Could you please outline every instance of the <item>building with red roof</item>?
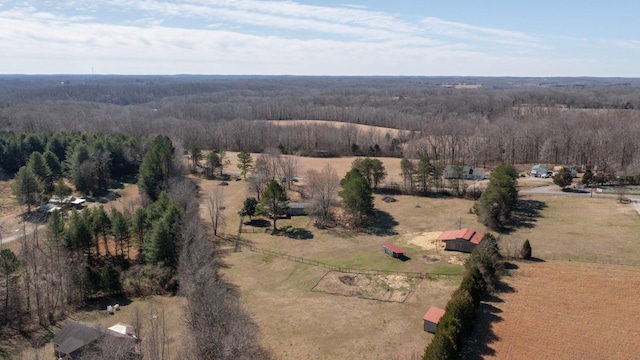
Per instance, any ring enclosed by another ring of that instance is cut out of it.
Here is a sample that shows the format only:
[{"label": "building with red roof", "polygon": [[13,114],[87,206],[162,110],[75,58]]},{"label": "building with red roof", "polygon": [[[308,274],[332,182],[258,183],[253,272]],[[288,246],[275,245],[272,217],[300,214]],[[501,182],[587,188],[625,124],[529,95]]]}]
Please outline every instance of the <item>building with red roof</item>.
[{"label": "building with red roof", "polygon": [[424,331],[432,333],[435,333],[437,329],[437,326],[440,320],[445,313],[446,310],[435,307],[430,307],[427,312],[423,317],[424,323]]},{"label": "building with red roof", "polygon": [[395,245],[389,243],[385,243],[383,244],[382,245],[382,250],[387,254],[395,258],[399,258],[404,257],[405,251],[401,248]]},{"label": "building with red roof", "polygon": [[465,229],[445,231],[436,239],[445,243],[445,250],[457,251],[471,253],[484,237],[484,233],[479,233],[472,229],[464,228]]}]

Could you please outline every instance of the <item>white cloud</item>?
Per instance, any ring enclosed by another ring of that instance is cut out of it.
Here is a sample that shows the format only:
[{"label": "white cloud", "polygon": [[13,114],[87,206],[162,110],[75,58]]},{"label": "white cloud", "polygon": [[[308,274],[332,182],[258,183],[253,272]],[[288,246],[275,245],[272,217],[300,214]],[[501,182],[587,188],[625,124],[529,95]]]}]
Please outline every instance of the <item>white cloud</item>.
[{"label": "white cloud", "polygon": [[540,47],[541,39],[519,32],[500,29],[482,27],[461,23],[447,21],[436,18],[430,17],[423,20],[422,23],[429,33],[462,39],[471,40],[480,40],[489,42],[514,45],[528,47]]},{"label": "white cloud", "polygon": [[[566,58],[553,57],[550,51],[544,60],[526,49],[540,50],[549,47],[549,40],[510,30],[483,27],[431,18],[415,22],[404,20],[401,16],[351,7],[329,7],[306,5],[290,1],[259,1],[187,0],[175,3],[157,0],[123,0],[101,1],[76,0],[56,3],[56,7],[40,8],[32,6],[0,7],[0,46],[3,50],[3,73],[86,73],[93,69],[99,73],[148,74],[288,74],[311,75],[488,75],[540,76],[557,75],[605,75],[609,68],[576,54]],[[617,41],[612,45],[638,50],[640,45],[639,41]],[[126,18],[113,20],[114,14],[127,14]],[[84,13],[74,10],[83,7],[88,8]],[[111,13],[109,19],[102,17],[107,11]]]}]

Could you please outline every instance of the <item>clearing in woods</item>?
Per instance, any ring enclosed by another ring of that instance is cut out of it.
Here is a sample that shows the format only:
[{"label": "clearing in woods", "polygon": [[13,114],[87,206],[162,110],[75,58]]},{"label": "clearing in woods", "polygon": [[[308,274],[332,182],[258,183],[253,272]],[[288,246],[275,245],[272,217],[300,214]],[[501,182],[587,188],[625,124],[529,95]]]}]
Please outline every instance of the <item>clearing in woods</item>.
[{"label": "clearing in woods", "polygon": [[634,267],[566,262],[521,262],[515,263],[518,269],[510,273],[514,276],[504,278],[507,289],[482,304],[480,319],[475,330],[476,345],[468,359],[551,359],[570,360],[593,359],[628,359],[637,357],[640,346],[640,327],[637,321],[640,317],[640,271]]}]

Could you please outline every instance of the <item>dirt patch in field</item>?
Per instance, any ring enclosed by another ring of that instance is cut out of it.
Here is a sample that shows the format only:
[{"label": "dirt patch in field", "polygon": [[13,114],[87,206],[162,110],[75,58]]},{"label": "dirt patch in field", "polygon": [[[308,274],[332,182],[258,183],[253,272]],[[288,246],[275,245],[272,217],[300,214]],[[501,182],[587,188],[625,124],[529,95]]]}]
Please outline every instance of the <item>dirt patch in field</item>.
[{"label": "dirt patch in field", "polygon": [[413,289],[419,281],[419,279],[413,279],[398,275],[376,275],[348,274],[336,272],[328,272],[318,283],[312,290],[336,295],[349,296],[354,296],[367,299],[394,302],[404,302]]},{"label": "dirt patch in field", "polygon": [[436,250],[436,249],[440,250],[444,249],[444,243],[438,243],[437,238],[443,233],[438,231],[433,232],[425,232],[411,238],[408,242],[421,248],[425,250]]},{"label": "dirt patch in field", "polygon": [[627,359],[636,358],[640,347],[640,329],[636,320],[640,318],[640,273],[637,268],[622,266],[564,262],[518,262],[512,276],[505,278],[507,292],[498,293],[496,297],[482,304],[480,320],[474,334],[478,341],[471,341],[475,345],[467,359]]}]

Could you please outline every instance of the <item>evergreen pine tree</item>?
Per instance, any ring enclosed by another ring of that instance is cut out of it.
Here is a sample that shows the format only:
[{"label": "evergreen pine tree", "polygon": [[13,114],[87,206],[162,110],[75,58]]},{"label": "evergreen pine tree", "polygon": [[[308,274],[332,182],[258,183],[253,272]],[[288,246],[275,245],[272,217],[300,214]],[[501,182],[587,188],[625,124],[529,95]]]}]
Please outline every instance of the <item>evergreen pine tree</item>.
[{"label": "evergreen pine tree", "polygon": [[523,259],[530,259],[532,255],[532,249],[531,247],[528,239],[526,239],[521,249],[520,254]]}]

